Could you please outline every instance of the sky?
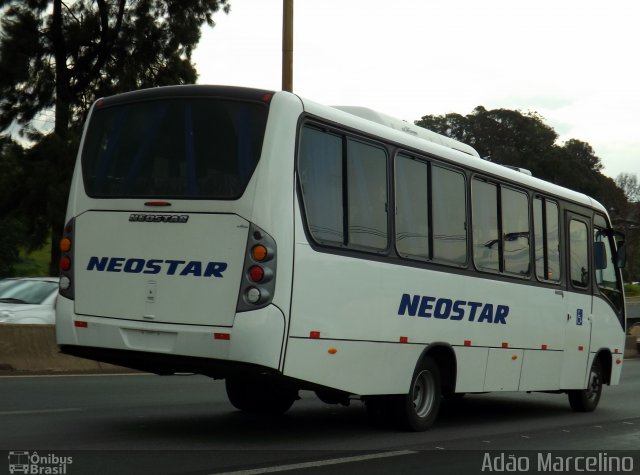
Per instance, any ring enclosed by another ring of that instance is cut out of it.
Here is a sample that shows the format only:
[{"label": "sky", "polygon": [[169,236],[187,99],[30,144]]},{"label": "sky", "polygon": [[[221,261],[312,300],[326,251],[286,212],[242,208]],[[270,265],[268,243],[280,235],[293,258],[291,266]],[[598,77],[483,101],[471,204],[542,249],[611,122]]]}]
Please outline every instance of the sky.
[{"label": "sky", "polygon": [[[620,173],[640,174],[640,1],[634,0],[481,0],[294,0],[293,92],[305,98],[330,105],[365,106],[412,123],[423,116],[451,113],[470,114],[476,106],[537,112],[559,134],[559,144],[573,138],[589,143],[604,165],[603,174],[614,178]],[[193,55],[201,84],[223,84],[281,90],[282,24],[282,0],[231,0],[230,14],[216,13],[214,28],[204,26],[200,43]]]}]

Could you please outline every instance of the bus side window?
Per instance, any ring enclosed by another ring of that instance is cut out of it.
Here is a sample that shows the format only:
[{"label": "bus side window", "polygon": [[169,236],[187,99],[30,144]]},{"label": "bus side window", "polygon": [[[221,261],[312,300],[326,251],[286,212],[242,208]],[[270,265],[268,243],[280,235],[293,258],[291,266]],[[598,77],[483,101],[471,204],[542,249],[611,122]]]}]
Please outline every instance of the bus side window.
[{"label": "bus side window", "polygon": [[429,251],[428,214],[428,182],[427,163],[404,155],[397,155],[395,162],[396,204],[397,208],[396,221],[396,247],[399,254],[404,257],[425,260],[430,258]]},{"label": "bus side window", "polygon": [[467,264],[467,232],[466,221],[467,217],[466,206],[466,186],[465,177],[462,173],[435,165],[432,165],[432,186],[433,190],[432,197],[433,223],[433,258],[439,262],[461,266]]},{"label": "bus side window", "polygon": [[578,288],[587,288],[589,285],[589,270],[590,266],[588,252],[588,231],[586,223],[573,219],[570,222],[570,227],[569,231],[570,237],[570,273],[572,285]]},{"label": "bus side window", "polygon": [[386,249],[388,241],[387,230],[387,156],[384,149],[348,138],[347,145],[347,169],[348,221],[348,246],[359,247],[380,250]]},{"label": "bus side window", "polygon": [[498,190],[496,185],[476,179],[474,179],[472,189],[473,248],[474,252],[474,263],[477,269],[483,271],[500,271],[499,261],[501,240],[498,231],[498,215],[497,210]]},{"label": "bus side window", "polygon": [[533,204],[535,260],[536,275],[539,281],[544,281],[559,282],[561,274],[560,247],[559,236],[559,219],[558,204],[543,197],[535,197]]},{"label": "bus side window", "polygon": [[528,197],[526,193],[503,187],[501,195],[503,232],[504,272],[522,276],[526,276],[530,275],[530,241]]},{"label": "bus side window", "polygon": [[336,135],[327,133],[311,127],[303,127],[301,134],[298,172],[303,194],[303,199],[309,230],[313,238],[320,243],[343,244],[344,239],[343,228],[343,209],[342,138]]},{"label": "bus side window", "polygon": [[313,238],[317,243],[363,250],[383,251],[387,248],[388,240],[387,197],[387,154],[384,148],[348,138],[341,134],[324,131],[312,126],[303,126],[301,133],[298,166],[298,172],[308,227]]}]

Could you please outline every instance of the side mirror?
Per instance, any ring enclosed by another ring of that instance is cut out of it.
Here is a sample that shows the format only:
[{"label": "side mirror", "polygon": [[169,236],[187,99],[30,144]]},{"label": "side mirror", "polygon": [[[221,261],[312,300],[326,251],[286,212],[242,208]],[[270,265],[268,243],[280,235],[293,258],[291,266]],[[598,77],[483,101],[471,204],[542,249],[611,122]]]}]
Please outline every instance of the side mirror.
[{"label": "side mirror", "polygon": [[605,243],[601,241],[595,241],[594,244],[594,250],[595,270],[601,270],[607,268],[607,253]]},{"label": "side mirror", "polygon": [[626,262],[626,241],[622,240],[624,241],[618,241],[617,243],[618,251],[617,249],[616,262],[616,266],[621,269],[625,268]]},{"label": "side mirror", "polygon": [[613,237],[615,238],[617,245],[617,250],[615,258],[615,263],[617,268],[621,269],[625,268],[626,262],[626,237],[622,232],[618,231],[613,231]]}]

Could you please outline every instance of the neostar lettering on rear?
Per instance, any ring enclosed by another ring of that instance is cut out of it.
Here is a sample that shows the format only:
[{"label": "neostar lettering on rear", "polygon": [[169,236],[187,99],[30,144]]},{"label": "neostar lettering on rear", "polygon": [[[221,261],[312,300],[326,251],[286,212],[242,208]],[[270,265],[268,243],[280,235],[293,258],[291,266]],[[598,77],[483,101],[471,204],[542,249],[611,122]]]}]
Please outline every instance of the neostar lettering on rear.
[{"label": "neostar lettering on rear", "polygon": [[508,317],[510,308],[505,305],[499,305],[474,301],[458,300],[428,296],[403,294],[401,298],[398,313],[399,316],[403,316],[429,318],[457,321],[466,321],[482,323],[507,324],[506,318]]},{"label": "neostar lettering on rear", "polygon": [[87,271],[108,272],[120,272],[134,274],[164,274],[174,276],[184,276],[207,277],[223,278],[223,273],[228,267],[227,263],[221,262],[208,262],[167,259],[150,259],[115,257],[103,257],[91,256],[87,266]]}]

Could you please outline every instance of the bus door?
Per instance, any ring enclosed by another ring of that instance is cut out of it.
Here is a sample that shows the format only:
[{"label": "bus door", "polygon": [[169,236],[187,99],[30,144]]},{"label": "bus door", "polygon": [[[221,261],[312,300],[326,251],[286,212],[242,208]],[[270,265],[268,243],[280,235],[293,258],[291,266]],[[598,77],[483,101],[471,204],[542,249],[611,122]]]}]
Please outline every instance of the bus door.
[{"label": "bus door", "polygon": [[566,221],[566,227],[567,233],[566,248],[568,259],[568,284],[565,296],[566,311],[565,342],[563,364],[561,379],[561,389],[579,389],[584,388],[589,357],[592,322],[591,318],[592,308],[592,274],[593,270],[590,257],[590,218],[567,212]]}]

